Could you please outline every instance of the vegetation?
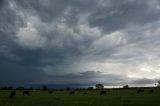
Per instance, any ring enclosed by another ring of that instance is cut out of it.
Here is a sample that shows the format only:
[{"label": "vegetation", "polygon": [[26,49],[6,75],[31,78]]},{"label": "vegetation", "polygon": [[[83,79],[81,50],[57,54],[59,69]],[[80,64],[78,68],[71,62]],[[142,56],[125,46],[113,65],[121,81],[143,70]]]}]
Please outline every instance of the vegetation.
[{"label": "vegetation", "polygon": [[124,89],[128,89],[130,87],[128,85],[124,85],[123,87]]},{"label": "vegetation", "polygon": [[97,84],[95,85],[96,89],[100,89],[98,90],[103,89],[104,89],[104,85],[102,84]]},{"label": "vegetation", "polygon": [[160,87],[160,81],[157,82],[157,87]]},{"label": "vegetation", "polygon": [[[9,98],[9,97],[11,90],[0,90],[0,106],[159,106],[160,104],[160,89],[158,88],[132,88],[128,89],[104,89],[102,90],[107,92],[106,93],[105,95],[100,95],[101,90],[76,90],[74,95],[70,95],[69,93],[70,91],[65,90],[59,91],[55,90],[51,92],[53,93],[48,93],[48,91],[38,90],[30,90],[30,96],[27,96],[23,95],[23,91],[21,90],[16,90],[16,94],[15,97],[11,98]],[[138,93],[136,92],[140,89],[144,89],[144,92]],[[148,92],[152,89],[155,92]]]}]

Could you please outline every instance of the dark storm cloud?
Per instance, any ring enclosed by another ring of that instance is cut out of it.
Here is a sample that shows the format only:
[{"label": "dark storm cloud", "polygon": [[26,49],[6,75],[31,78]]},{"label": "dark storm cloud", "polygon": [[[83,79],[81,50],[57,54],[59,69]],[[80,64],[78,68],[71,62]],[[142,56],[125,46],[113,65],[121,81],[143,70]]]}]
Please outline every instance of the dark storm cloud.
[{"label": "dark storm cloud", "polygon": [[92,15],[90,17],[90,25],[93,26],[101,27],[105,32],[110,32],[121,29],[132,26],[136,26],[138,25],[142,26],[147,24],[148,23],[153,22],[159,19],[160,15],[160,13],[158,9],[151,7],[152,6],[148,3],[152,3],[148,0],[144,1],[144,0],[139,1],[135,0],[131,1],[132,0],[127,0],[119,1],[113,0],[112,2],[111,0],[111,5],[108,9],[108,7],[104,7],[103,10],[99,11],[99,10]]},{"label": "dark storm cloud", "polygon": [[13,63],[13,61],[5,61],[4,59],[3,63],[1,60],[0,64],[1,68],[0,81],[1,79],[0,85],[6,86],[9,85],[16,86],[30,84],[33,80],[38,79],[43,79],[45,76],[43,72],[37,69],[34,69],[34,67],[25,67],[22,65],[17,63]]},{"label": "dark storm cloud", "polygon": [[[159,45],[159,25],[160,11],[159,13],[160,4],[158,0],[149,1],[151,0],[125,0],[121,1],[113,0],[84,0],[86,1],[78,0],[35,0],[37,1],[29,0],[1,0],[0,3],[0,58],[0,72],[2,84],[5,84],[5,79],[10,84],[19,82],[19,80],[25,80],[25,83],[56,83],[64,84],[68,83],[73,84],[91,85],[99,82],[99,81],[107,85],[111,85],[131,83],[134,78],[140,77],[146,67],[154,68],[157,70],[153,74],[158,74],[158,70],[157,65],[159,64],[159,60],[156,58],[160,55],[159,52],[160,48],[156,45]],[[142,83],[149,84],[152,82],[146,81],[135,81],[133,83],[137,84]],[[143,77],[149,77],[150,71],[149,69]],[[100,72],[97,72],[97,66]],[[91,71],[85,71],[87,70],[93,70]],[[126,81],[128,78],[129,82]]]},{"label": "dark storm cloud", "polygon": [[39,16],[41,20],[45,22],[49,22],[57,19],[58,18],[68,9],[70,10],[70,13],[68,14],[67,15],[71,14],[70,15],[67,19],[69,23],[67,24],[75,24],[77,22],[78,14],[79,14],[78,12],[82,13],[82,11],[85,12],[91,10],[96,5],[96,1],[94,0],[92,1],[94,2],[90,3],[90,0],[83,1],[83,2],[80,0],[70,0],[66,2],[65,0],[51,0],[53,1],[49,0],[45,1],[39,0],[35,1],[31,0],[26,0],[28,1],[24,0],[18,1],[16,0],[17,4],[23,9],[28,12],[32,12]]},{"label": "dark storm cloud", "polygon": [[99,71],[86,71],[84,72],[74,73],[70,74],[60,75],[53,76],[55,75],[49,76],[44,80],[33,81],[31,84],[37,84],[41,83],[42,84],[46,84],[51,85],[51,84],[55,85],[53,84],[62,85],[72,85],[76,84],[82,86],[80,87],[87,86],[93,86],[98,83],[102,83],[107,86],[119,85],[123,85],[123,84],[128,82],[124,80],[127,78],[123,76],[114,75],[110,74],[105,74]]}]

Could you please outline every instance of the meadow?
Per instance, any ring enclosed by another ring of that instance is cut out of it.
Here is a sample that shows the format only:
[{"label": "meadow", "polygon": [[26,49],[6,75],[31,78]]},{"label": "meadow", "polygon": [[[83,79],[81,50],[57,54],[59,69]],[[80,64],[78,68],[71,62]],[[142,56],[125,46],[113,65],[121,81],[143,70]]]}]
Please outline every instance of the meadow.
[{"label": "meadow", "polygon": [[28,92],[30,92],[30,96],[25,95],[24,97],[23,95],[23,91],[16,91],[16,95],[13,99],[9,98],[10,92],[9,90],[0,90],[0,106],[160,106],[160,89],[154,89],[154,92],[152,93],[148,93],[149,89],[145,89],[145,91],[141,93],[137,93],[137,89],[113,89],[111,90],[107,90],[106,89],[107,93],[106,95],[100,95],[100,91],[96,90],[90,90],[75,91],[75,94],[71,95],[70,96],[69,91],[53,91],[51,94],[47,92],[49,91],[33,90]]}]

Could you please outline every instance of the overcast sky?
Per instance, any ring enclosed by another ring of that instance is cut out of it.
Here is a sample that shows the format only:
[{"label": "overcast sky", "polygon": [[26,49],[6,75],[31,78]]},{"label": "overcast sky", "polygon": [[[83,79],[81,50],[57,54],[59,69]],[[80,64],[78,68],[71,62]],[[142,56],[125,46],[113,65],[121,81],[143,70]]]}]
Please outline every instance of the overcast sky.
[{"label": "overcast sky", "polygon": [[7,85],[22,85],[47,84],[71,86],[71,85],[82,86],[91,86],[97,83],[101,83],[107,86],[116,86],[128,84],[134,86],[139,86],[154,85],[160,78],[160,0],[0,0],[0,86]]}]

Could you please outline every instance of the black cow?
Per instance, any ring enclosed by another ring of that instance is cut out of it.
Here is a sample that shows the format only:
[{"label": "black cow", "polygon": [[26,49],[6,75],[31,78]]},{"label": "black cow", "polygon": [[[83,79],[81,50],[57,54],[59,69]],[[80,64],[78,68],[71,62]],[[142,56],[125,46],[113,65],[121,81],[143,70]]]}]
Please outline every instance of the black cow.
[{"label": "black cow", "polygon": [[154,91],[155,90],[151,89],[150,88],[149,93],[153,93]]},{"label": "black cow", "polygon": [[28,91],[23,91],[23,96],[28,95],[26,96],[30,96],[30,92]]},{"label": "black cow", "polygon": [[74,91],[70,91],[69,93],[70,95],[74,95],[76,93]]},{"label": "black cow", "polygon": [[144,89],[139,89],[138,88],[137,93],[143,93],[144,91]]},{"label": "black cow", "polygon": [[9,98],[10,97],[11,98],[15,97],[16,93],[16,91],[11,91]]},{"label": "black cow", "polygon": [[101,90],[100,95],[106,95],[106,91],[102,91]]}]

